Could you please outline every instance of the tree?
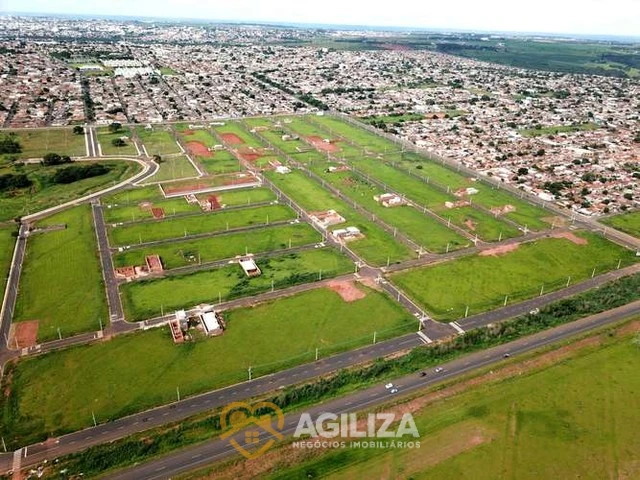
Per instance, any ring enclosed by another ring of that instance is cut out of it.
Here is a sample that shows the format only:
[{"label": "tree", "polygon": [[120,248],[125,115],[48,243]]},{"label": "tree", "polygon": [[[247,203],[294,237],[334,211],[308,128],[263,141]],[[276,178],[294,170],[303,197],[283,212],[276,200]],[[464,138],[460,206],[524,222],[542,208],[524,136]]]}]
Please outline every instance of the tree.
[{"label": "tree", "polygon": [[14,154],[21,153],[22,149],[20,142],[19,144],[18,137],[13,133],[6,135],[0,136],[0,154]]},{"label": "tree", "polygon": [[81,135],[84,134],[84,129],[82,126],[78,125],[73,127],[73,133],[77,135]]},{"label": "tree", "polygon": [[126,144],[126,142],[121,138],[114,138],[111,143],[115,147],[124,147]]},{"label": "tree", "polygon": [[122,126],[121,123],[117,122],[112,122],[108,127],[108,128],[111,133],[115,133],[121,130]]},{"label": "tree", "polygon": [[527,175],[529,171],[528,168],[524,167],[522,167],[517,170],[518,175]]}]

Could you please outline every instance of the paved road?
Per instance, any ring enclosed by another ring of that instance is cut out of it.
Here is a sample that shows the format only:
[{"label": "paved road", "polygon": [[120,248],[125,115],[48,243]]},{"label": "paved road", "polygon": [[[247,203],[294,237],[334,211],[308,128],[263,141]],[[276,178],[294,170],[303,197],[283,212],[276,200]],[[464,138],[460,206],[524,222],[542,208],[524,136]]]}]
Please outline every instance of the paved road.
[{"label": "paved road", "polygon": [[27,227],[22,223],[19,228],[19,234],[14,248],[14,252],[9,274],[5,289],[0,315],[0,367],[4,366],[4,361],[2,353],[6,352],[9,347],[8,343],[9,333],[18,292],[19,281],[21,270],[26,248]]},{"label": "paved road", "polygon": [[[394,385],[404,394],[456,378],[475,370],[499,363],[503,360],[504,354],[517,355],[532,351],[612,323],[640,314],[640,300],[623,307],[596,315],[500,346],[475,353],[441,365],[444,371],[438,374],[432,369],[427,370],[427,374],[424,378],[415,373],[395,380]],[[230,445],[228,440],[214,439],[214,440],[178,451],[143,464],[134,466],[109,476],[112,480],[146,480],[163,479],[209,465],[228,457],[238,456],[237,451]],[[392,399],[389,392],[380,384],[339,399],[328,402],[306,410],[314,420],[320,413],[329,412],[336,414],[356,412],[386,403]],[[300,413],[285,414],[285,424],[282,432],[285,436],[293,434],[300,418]]]},{"label": "paved road", "polygon": [[101,260],[103,277],[106,291],[110,317],[110,323],[120,322],[124,321],[124,314],[121,300],[118,288],[118,281],[115,275],[114,268],[109,245],[102,207],[98,199],[92,202],[92,209],[100,259]]}]

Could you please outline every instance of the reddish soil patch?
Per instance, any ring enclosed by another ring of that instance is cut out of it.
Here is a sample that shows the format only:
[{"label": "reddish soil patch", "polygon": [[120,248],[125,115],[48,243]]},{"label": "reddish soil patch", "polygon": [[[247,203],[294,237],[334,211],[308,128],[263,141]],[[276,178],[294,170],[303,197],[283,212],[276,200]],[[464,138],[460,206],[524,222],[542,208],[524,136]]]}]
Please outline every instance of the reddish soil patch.
[{"label": "reddish soil patch", "polygon": [[187,142],[186,145],[187,148],[193,155],[208,158],[212,157],[214,155],[209,150],[203,143],[197,141]]},{"label": "reddish soil patch", "polygon": [[328,288],[339,294],[345,302],[352,302],[363,298],[367,295],[357,287],[354,282],[328,282]]},{"label": "reddish soil patch", "polygon": [[481,251],[478,256],[499,256],[516,250],[519,248],[519,244],[509,244]]},{"label": "reddish soil patch", "polygon": [[235,134],[231,133],[223,133],[222,132],[221,137],[225,143],[233,145],[237,145],[244,144],[244,142],[240,137]]},{"label": "reddish soil patch", "polygon": [[568,240],[578,245],[586,245],[588,244],[588,240],[580,237],[570,232],[558,232],[560,233],[556,233],[550,234],[551,238],[563,238]]},{"label": "reddish soil patch", "polygon": [[463,223],[469,228],[470,231],[474,231],[476,230],[476,226],[474,222],[472,220],[468,219]]},{"label": "reddish soil patch", "polygon": [[321,137],[315,136],[310,136],[306,138],[313,144],[316,149],[320,151],[330,152],[335,152],[339,150],[339,147],[333,143],[333,141],[329,142],[325,142]]},{"label": "reddish soil patch", "polygon": [[247,177],[241,177],[225,181],[223,185],[234,185],[251,183],[255,182],[255,178],[250,176],[245,176]]},{"label": "reddish soil patch", "polygon": [[164,209],[162,208],[152,208],[151,211],[154,219],[160,219],[164,218],[165,214]]},{"label": "reddish soil patch", "polygon": [[209,185],[203,184],[195,184],[181,187],[172,187],[174,188],[163,186],[163,188],[165,195],[169,195],[179,193],[187,193],[193,191],[203,190],[204,189],[209,188]]},{"label": "reddish soil patch", "polygon": [[194,134],[196,133],[192,130],[186,130],[181,133],[185,136],[189,136]]},{"label": "reddish soil patch", "polygon": [[262,157],[262,155],[257,153],[239,153],[239,155],[243,160],[251,162],[255,162],[258,159]]},{"label": "reddish soil patch", "polygon": [[13,337],[9,344],[19,349],[33,346],[37,344],[37,336],[39,323],[36,319],[31,321],[18,322],[13,324],[11,329]]}]

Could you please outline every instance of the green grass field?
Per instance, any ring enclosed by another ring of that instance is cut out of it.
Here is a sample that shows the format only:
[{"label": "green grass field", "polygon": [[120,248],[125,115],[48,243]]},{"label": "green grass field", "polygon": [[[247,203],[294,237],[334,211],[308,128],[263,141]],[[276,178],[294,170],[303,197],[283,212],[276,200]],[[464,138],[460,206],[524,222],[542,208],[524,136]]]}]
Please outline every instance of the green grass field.
[{"label": "green grass field", "polygon": [[405,478],[431,480],[486,480],[513,478],[528,480],[552,478],[637,478],[640,473],[637,454],[640,448],[640,438],[635,420],[639,408],[640,371],[636,368],[640,351],[629,336],[606,341],[605,345],[580,350],[576,355],[561,362],[535,368],[508,379],[484,382],[452,397],[435,400],[413,414],[419,433],[420,449],[374,449],[354,448],[331,450],[319,455],[311,452],[293,465],[286,460],[269,474],[263,473],[262,478],[285,479],[329,478],[334,479],[372,478]]},{"label": "green grass field", "polygon": [[149,130],[141,126],[137,126],[136,132],[140,140],[144,145],[148,154],[152,156],[157,154],[162,156],[169,154],[180,153],[180,150],[170,131],[161,126],[154,126],[152,130]]},{"label": "green grass field", "polygon": [[[410,315],[383,294],[358,285],[367,296],[354,302],[344,302],[339,295],[327,289],[319,289],[252,307],[224,312],[228,329],[221,337],[201,338],[192,343],[174,345],[167,328],[121,336],[107,342],[74,348],[21,361],[14,373],[9,401],[4,402],[2,432],[7,442],[14,441],[25,444],[44,435],[58,434],[92,425],[92,411],[101,422],[175,400],[176,386],[183,397],[244,380],[251,365],[255,376],[262,375],[290,366],[314,360],[316,347],[322,356],[369,343],[375,330],[381,337],[396,336],[414,329],[415,325]],[[65,389],[60,389],[59,378],[65,378]]]},{"label": "green grass field", "polygon": [[99,329],[99,318],[105,327],[109,320],[95,233],[92,214],[90,206],[84,205],[54,215],[38,223],[39,226],[66,224],[67,228],[63,230],[34,234],[28,240],[14,317],[14,321],[39,320],[38,340],[43,341],[58,338],[58,327],[64,337],[83,332]]},{"label": "green grass field", "polygon": [[386,192],[351,172],[341,172],[327,173],[325,164],[313,166],[314,172],[323,178],[329,183],[377,217],[406,235],[417,244],[433,252],[445,252],[448,245],[450,251],[468,246],[470,242],[432,217],[410,206],[387,208],[375,201],[374,196]]},{"label": "green grass field", "polygon": [[[103,155],[130,155],[137,156],[138,154],[136,147],[131,139],[132,133],[129,127],[123,126],[118,132],[112,133],[108,127],[101,127],[96,129],[98,139],[101,149]],[[128,137],[129,139],[123,147],[117,147],[112,144],[113,140],[122,137]]]},{"label": "green grass field", "polygon": [[219,135],[226,134],[234,134],[242,140],[243,144],[232,144],[231,147],[236,148],[242,146],[259,148],[263,147],[262,143],[255,137],[247,132],[238,122],[228,121],[222,126],[215,126],[214,129]]},{"label": "green grass field", "polygon": [[584,123],[586,124],[574,125],[544,126],[538,129],[522,129],[518,132],[525,137],[534,137],[546,135],[555,135],[563,133],[572,133],[582,131],[589,131],[597,129],[597,125],[593,123]]},{"label": "green grass field", "polygon": [[[154,218],[150,208],[144,208],[134,202],[129,204],[115,205],[107,204],[104,209],[104,217],[106,223],[128,222]],[[165,212],[165,218],[182,214],[203,212],[198,204],[192,204],[188,203],[182,198],[161,200],[152,202],[153,208],[162,208]]]},{"label": "green grass field", "polygon": [[[336,132],[369,151],[382,156],[384,160],[411,171],[417,176],[437,184],[443,189],[448,188],[453,191],[468,187],[475,187],[479,192],[471,197],[474,202],[488,209],[510,205],[517,208],[504,216],[509,219],[532,230],[548,228],[549,224],[545,219],[553,215],[548,212],[516,197],[503,190],[498,190],[484,183],[475,181],[428,158],[412,152],[401,152],[398,145],[382,137],[332,117],[319,117],[307,118],[307,122],[316,122],[324,126],[329,131]],[[368,158],[342,142],[341,147],[351,162],[359,169],[381,180],[417,201],[425,204],[429,207],[441,206],[446,201],[441,192],[434,187],[425,186],[420,180],[412,179],[412,195],[403,181],[407,174],[399,175],[393,172],[396,169],[387,165],[380,167],[381,160]],[[422,187],[416,181],[422,183]]]},{"label": "green grass field", "polygon": [[272,205],[235,210],[221,211],[194,216],[169,218],[152,222],[126,225],[109,229],[110,245],[129,245],[144,242],[184,237],[185,236],[210,232],[224,231],[229,229],[254,225],[261,225],[273,222],[297,218],[295,212],[285,205]]},{"label": "green grass field", "polygon": [[114,262],[117,267],[132,265],[144,265],[145,256],[155,254],[160,255],[165,269],[171,269],[184,266],[231,258],[237,255],[243,255],[247,252],[255,254],[321,242],[322,238],[310,225],[302,224],[268,227],[256,231],[233,233],[198,240],[175,242],[168,244],[128,250],[114,255]]},{"label": "green grass field", "polygon": [[210,148],[219,143],[215,137],[211,133],[205,129],[197,129],[189,131],[188,130],[180,132],[180,136],[182,140],[185,144],[189,142],[199,142]]},{"label": "green grass field", "polygon": [[225,150],[218,150],[220,151],[215,151],[211,157],[197,157],[200,163],[209,175],[217,174],[242,171],[242,169],[238,160],[229,152]]},{"label": "green grass field", "polygon": [[640,211],[634,211],[636,212],[627,213],[606,218],[599,221],[602,223],[611,226],[619,230],[627,233],[636,237],[640,237]]},{"label": "green grass field", "polygon": [[578,236],[588,240],[588,245],[578,245],[566,239],[545,239],[520,245],[517,250],[498,256],[470,256],[432,266],[401,272],[393,275],[392,280],[410,296],[421,304],[439,320],[455,320],[464,316],[467,305],[471,315],[502,306],[506,295],[510,303],[539,295],[543,285],[545,293],[565,286],[570,275],[572,284],[591,277],[594,267],[597,275],[616,268],[619,260],[625,266],[637,261],[633,253],[599,236],[582,232]]},{"label": "green grass field", "polygon": [[248,279],[238,264],[233,264],[226,267],[154,280],[142,281],[121,285],[121,293],[128,320],[139,320],[159,316],[162,310],[169,312],[203,303],[218,303],[219,299],[225,300],[253,295],[270,290],[273,282],[274,288],[282,288],[296,284],[319,280],[322,272],[323,278],[347,273],[354,270],[353,264],[344,256],[331,248],[325,248],[282,255],[268,259],[258,260],[257,263],[263,275]]},{"label": "green grass field", "polygon": [[165,199],[158,185],[152,185],[150,186],[132,188],[128,188],[111,195],[101,197],[101,201],[103,205],[114,205],[137,204],[143,201],[157,201]]},{"label": "green grass field", "polygon": [[450,209],[444,208],[437,209],[437,213],[444,219],[468,232],[472,235],[476,235],[482,240],[490,242],[519,236],[521,233],[516,227],[501,221],[490,215],[482,211],[473,208],[469,206],[454,208]]},{"label": "green grass field", "polygon": [[35,158],[41,158],[47,153],[57,153],[61,155],[78,156],[86,156],[86,147],[84,134],[78,135],[73,133],[72,128],[49,128],[47,129],[16,129],[0,130],[0,135],[10,133],[14,133],[19,137],[19,141],[22,147],[22,152],[16,155],[22,159]]},{"label": "green grass field", "polygon": [[[55,184],[51,181],[51,177],[57,169],[66,167],[44,167],[37,165],[30,165],[23,167],[21,171],[28,174],[33,183],[31,187],[14,191],[10,193],[0,193],[0,221],[8,220],[17,217],[40,211],[103,189],[117,183],[139,172],[141,168],[138,164],[131,162],[111,160],[99,162],[112,168],[107,174],[77,181],[70,184]],[[16,167],[3,169],[0,173],[20,173]]]},{"label": "green grass field", "polygon": [[17,226],[5,225],[0,225],[0,290],[3,296],[7,280],[16,240],[15,234],[18,231]]},{"label": "green grass field", "polygon": [[158,171],[152,176],[145,180],[145,183],[152,183],[189,178],[194,178],[198,176],[198,173],[186,156],[179,155],[181,156],[164,157],[161,161]]},{"label": "green grass field", "polygon": [[274,184],[289,196],[303,208],[310,212],[333,209],[345,218],[346,222],[342,226],[357,226],[366,237],[349,243],[349,247],[367,261],[377,265],[386,264],[388,259],[391,263],[408,259],[415,255],[407,246],[398,242],[389,234],[354,210],[344,202],[333,196],[319,184],[305,175],[300,171],[293,171],[285,176],[270,171],[265,174]]}]

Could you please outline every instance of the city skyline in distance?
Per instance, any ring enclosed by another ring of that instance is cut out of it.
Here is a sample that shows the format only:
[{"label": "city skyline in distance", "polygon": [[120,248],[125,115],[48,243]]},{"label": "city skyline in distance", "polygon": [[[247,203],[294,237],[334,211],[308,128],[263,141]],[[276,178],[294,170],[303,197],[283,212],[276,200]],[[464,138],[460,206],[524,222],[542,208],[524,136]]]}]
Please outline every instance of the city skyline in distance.
[{"label": "city skyline in distance", "polygon": [[501,0],[488,0],[484,2],[461,0],[451,5],[416,3],[409,0],[397,0],[392,7],[386,2],[349,3],[328,0],[319,5],[281,0],[274,0],[267,4],[258,0],[241,0],[226,4],[188,0],[141,0],[134,3],[118,0],[96,5],[67,0],[2,0],[0,7],[2,13],[108,17],[186,21],[198,21],[346,27],[371,27],[416,30],[442,30],[511,33],[558,34],[598,37],[640,37],[635,19],[640,18],[640,3],[633,0],[611,0],[603,10],[601,0],[583,0],[579,8],[550,0],[540,0],[523,14],[521,9],[515,10],[512,3]]}]

